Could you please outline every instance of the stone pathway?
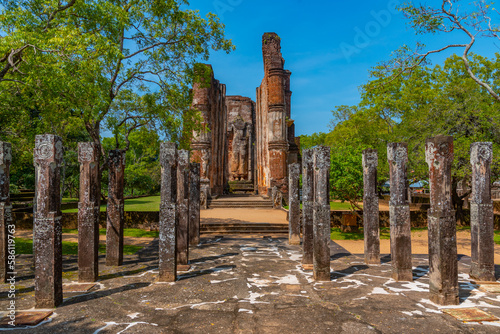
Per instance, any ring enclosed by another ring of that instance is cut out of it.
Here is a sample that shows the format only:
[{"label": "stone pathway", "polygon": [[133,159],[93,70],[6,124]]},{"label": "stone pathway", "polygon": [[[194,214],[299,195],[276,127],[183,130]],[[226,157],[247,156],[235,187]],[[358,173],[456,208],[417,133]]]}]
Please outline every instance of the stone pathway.
[{"label": "stone pathway", "polygon": [[[100,257],[100,282],[88,293],[66,293],[64,302],[49,320],[36,327],[23,331],[27,333],[270,333],[440,333],[499,333],[500,322],[465,324],[446,314],[428,300],[427,256],[413,256],[414,282],[398,283],[391,279],[390,266],[387,255],[382,258],[382,266],[367,267],[360,256],[353,255],[335,243],[331,242],[331,282],[313,283],[312,273],[303,271],[300,264],[301,256],[300,246],[288,246],[286,238],[254,236],[226,236],[202,239],[201,244],[191,250],[191,269],[181,274],[177,283],[160,284],[155,282],[157,275],[157,239],[135,255],[126,256],[123,267],[104,267],[104,256]],[[469,257],[462,256],[459,263],[461,308],[474,306],[500,318],[500,294],[482,292],[468,280]],[[18,293],[16,303],[17,310],[31,309],[34,305],[32,256],[24,255],[18,259]],[[64,284],[75,283],[77,276],[76,256],[64,256]],[[0,310],[5,310],[9,302],[7,298],[7,286],[2,286],[0,294]],[[497,266],[497,278],[500,273]]]}]

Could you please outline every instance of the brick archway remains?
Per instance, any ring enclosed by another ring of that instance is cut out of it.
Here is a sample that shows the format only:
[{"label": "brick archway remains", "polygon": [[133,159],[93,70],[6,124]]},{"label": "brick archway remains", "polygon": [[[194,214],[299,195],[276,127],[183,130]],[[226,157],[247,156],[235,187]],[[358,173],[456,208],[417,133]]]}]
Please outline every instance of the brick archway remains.
[{"label": "brick archway remains", "polygon": [[202,72],[193,87],[193,107],[201,112],[203,130],[195,134],[191,144],[192,152],[192,162],[200,162],[202,191],[209,197],[216,197],[228,192],[250,192],[257,193],[265,197],[270,197],[274,186],[284,194],[288,194],[288,164],[299,161],[299,138],[295,138],[295,126],[291,116],[290,71],[284,69],[284,60],[281,53],[281,39],[276,33],[265,33],[262,38],[262,46],[265,74],[261,84],[256,91],[256,103],[247,97],[237,96],[226,96],[226,86],[215,79],[212,67],[208,65],[201,66]]}]

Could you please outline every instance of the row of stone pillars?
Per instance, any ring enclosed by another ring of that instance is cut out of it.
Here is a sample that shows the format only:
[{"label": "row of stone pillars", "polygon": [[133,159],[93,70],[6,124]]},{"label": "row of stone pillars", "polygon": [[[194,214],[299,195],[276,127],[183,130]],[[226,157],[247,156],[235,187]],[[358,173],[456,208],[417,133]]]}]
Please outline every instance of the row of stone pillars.
[{"label": "row of stone pillars", "polygon": [[[36,308],[52,308],[62,303],[63,294],[62,283],[62,228],[61,219],[60,168],[63,162],[63,146],[61,137],[46,134],[36,136],[34,155],[36,190],[34,205],[34,216],[33,237],[35,272],[35,298]],[[175,281],[177,266],[188,267],[189,245],[199,244],[200,218],[200,165],[196,163],[189,163],[189,151],[177,149],[174,143],[161,143],[162,182],[160,216],[160,249],[159,253],[160,281]],[[95,282],[98,278],[98,250],[99,238],[100,192],[98,187],[99,167],[99,154],[94,143],[78,143],[78,154],[80,165],[80,195],[78,219],[78,236],[79,240],[78,257],[79,282]],[[124,196],[125,150],[112,150],[109,155],[109,183],[107,211],[106,266],[117,266],[123,263]],[[0,277],[5,283],[8,272],[9,239],[8,232],[12,223],[11,208],[9,196],[9,172],[11,160],[11,147],[9,143],[0,142]]]},{"label": "row of stone pillars", "polygon": [[[453,160],[453,136],[437,136],[426,141],[426,161],[429,166],[430,206],[428,214],[430,299],[437,304],[444,305],[458,304],[458,272],[455,212],[452,207],[451,188],[452,184],[451,171]],[[493,209],[490,179],[492,155],[492,143],[472,143],[471,148],[472,182],[471,227],[472,264],[469,277],[482,281],[495,281],[494,268],[494,240]],[[387,149],[387,153],[390,171],[390,228],[392,275],[396,281],[412,281],[411,229],[407,174],[408,152],[406,143],[390,143]],[[378,156],[376,150],[366,149],[363,153],[364,191],[364,208],[365,260],[367,264],[380,264],[379,216],[377,188],[377,172]]]},{"label": "row of stone pillars", "polygon": [[330,281],[330,214],[329,191],[330,159],[330,148],[325,146],[319,146],[313,149],[304,150],[302,154],[302,227],[300,217],[299,183],[300,173],[300,165],[296,163],[289,165],[289,244],[294,245],[300,245],[301,240],[300,235],[302,231],[303,256],[302,263],[304,269],[313,269],[313,276],[316,281]]}]

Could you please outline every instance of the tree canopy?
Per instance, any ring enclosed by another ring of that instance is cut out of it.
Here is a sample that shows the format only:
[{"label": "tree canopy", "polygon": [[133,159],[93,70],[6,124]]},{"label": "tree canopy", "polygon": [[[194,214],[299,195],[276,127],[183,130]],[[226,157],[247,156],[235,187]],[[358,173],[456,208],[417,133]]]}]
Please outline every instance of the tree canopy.
[{"label": "tree canopy", "polygon": [[[157,132],[162,140],[185,141],[198,121],[197,112],[190,110],[195,63],[208,60],[211,52],[219,50],[229,52],[235,48],[224,36],[224,26],[213,13],[201,18],[199,11],[191,10],[187,0],[66,0],[0,0],[0,122],[0,140],[13,142],[16,152],[25,151],[25,158],[18,156],[25,163],[29,162],[36,134],[49,132],[70,140],[78,134],[80,141],[94,141],[104,158],[107,152],[103,144],[103,134],[115,136],[113,148],[127,149],[131,146],[129,137],[142,126]],[[66,151],[75,150],[74,144],[67,143]],[[15,179],[17,166],[13,166]]]},{"label": "tree canopy", "polygon": [[[332,147],[332,157],[337,156],[340,151],[343,159],[332,159],[332,168],[350,171],[347,175],[337,173],[342,180],[333,181],[342,191],[332,192],[332,197],[350,201],[362,200],[362,192],[347,192],[348,189],[358,189],[362,188],[361,151],[367,148],[377,149],[379,153],[379,185],[383,184],[389,177],[387,161],[387,144],[391,142],[407,142],[409,151],[409,177],[412,181],[428,179],[428,167],[425,161],[425,139],[439,134],[454,136],[455,156],[452,170],[453,174],[454,200],[457,206],[461,205],[462,196],[458,196],[456,189],[458,182],[471,177],[470,160],[470,146],[472,142],[487,141],[493,142],[494,152],[500,152],[500,115],[498,102],[470,77],[460,57],[451,55],[442,65],[415,68],[412,72],[404,73],[388,83],[380,84],[388,78],[384,68],[379,67],[373,68],[371,81],[361,87],[362,97],[361,102],[354,106],[338,106],[333,112],[332,130],[329,134],[314,135],[308,138],[301,138],[301,142],[309,142],[321,138],[317,144],[326,144]],[[494,89],[499,89],[498,73],[500,65],[500,54],[491,59],[472,54],[472,67],[481,79],[490,81]],[[500,157],[495,154],[493,166],[493,179],[500,177]]]}]

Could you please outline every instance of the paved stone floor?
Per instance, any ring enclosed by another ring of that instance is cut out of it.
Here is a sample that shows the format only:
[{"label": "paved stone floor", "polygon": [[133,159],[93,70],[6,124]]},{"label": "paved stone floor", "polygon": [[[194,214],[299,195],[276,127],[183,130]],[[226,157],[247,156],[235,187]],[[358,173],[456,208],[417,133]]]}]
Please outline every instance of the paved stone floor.
[{"label": "paved stone floor", "polygon": [[[51,318],[36,327],[14,330],[23,333],[249,333],[471,333],[500,333],[500,322],[465,324],[446,314],[428,299],[427,256],[414,256],[414,282],[398,283],[390,278],[390,259],[385,255],[382,265],[371,267],[364,265],[361,255],[352,255],[335,243],[331,242],[331,282],[315,283],[312,279],[312,273],[303,271],[300,264],[301,251],[299,246],[288,246],[286,238],[254,236],[202,237],[202,243],[191,250],[191,270],[180,275],[176,283],[163,284],[155,282],[157,275],[157,239],[135,255],[125,257],[125,264],[121,267],[106,267],[102,256],[100,279],[96,287],[88,293],[65,294],[65,300]],[[475,306],[500,318],[500,294],[482,292],[468,280],[469,257],[462,256],[459,263],[461,307]],[[20,256],[18,260],[18,293],[16,303],[17,310],[28,310],[34,307],[32,256]],[[66,256],[64,260],[64,284],[76,282],[77,274],[76,256]],[[0,310],[6,310],[8,302],[5,284],[0,291]]]}]

